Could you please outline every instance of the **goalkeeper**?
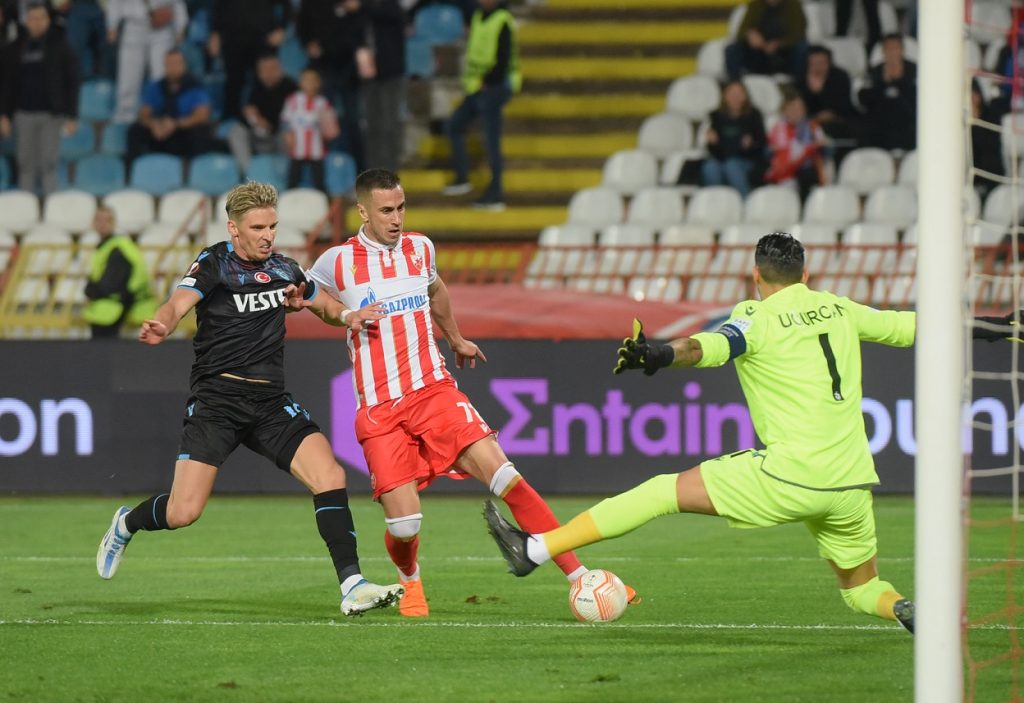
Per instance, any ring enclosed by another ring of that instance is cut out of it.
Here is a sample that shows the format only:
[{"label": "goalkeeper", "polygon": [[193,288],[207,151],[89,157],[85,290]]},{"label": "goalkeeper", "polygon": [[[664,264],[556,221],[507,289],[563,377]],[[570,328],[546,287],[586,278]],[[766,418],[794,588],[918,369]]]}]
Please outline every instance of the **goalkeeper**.
[{"label": "goalkeeper", "polygon": [[[831,293],[808,289],[803,246],[788,233],[771,233],[761,238],[756,247],[753,278],[761,299],[741,302],[716,332],[703,332],[662,345],[646,341],[639,321],[634,321],[634,336],[624,341],[614,373],[637,368],[650,376],[663,367],[718,367],[733,359],[755,428],[767,448],[745,450],[710,460],[679,474],[659,475],[624,493],[605,500],[558,529],[530,536],[507,523],[491,502],[484,511],[491,531],[515,575],[523,576],[553,556],[626,533],[661,515],[683,512],[722,516],[734,527],[755,528],[802,521],[818,543],[818,551],[836,573],[842,597],[852,610],[899,622],[913,633],[915,604],[878,576],[876,537],[871,488],[879,483],[867,439],[861,409],[861,340],[908,348],[915,340],[915,312],[879,311]],[[1014,335],[1014,322],[1009,318],[980,318],[975,338],[995,339]]]}]

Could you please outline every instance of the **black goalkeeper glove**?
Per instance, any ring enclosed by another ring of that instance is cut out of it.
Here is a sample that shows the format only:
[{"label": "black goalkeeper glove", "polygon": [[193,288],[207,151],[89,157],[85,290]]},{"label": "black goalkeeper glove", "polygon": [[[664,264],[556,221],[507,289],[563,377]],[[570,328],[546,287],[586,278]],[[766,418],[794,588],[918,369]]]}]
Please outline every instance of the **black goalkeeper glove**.
[{"label": "black goalkeeper glove", "polygon": [[669,366],[673,361],[675,356],[673,348],[667,344],[649,343],[643,332],[643,324],[637,319],[633,319],[633,336],[623,340],[623,346],[618,349],[618,361],[612,372],[619,375],[626,370],[635,369],[642,369],[644,374],[650,376],[654,374],[658,369]]},{"label": "black goalkeeper glove", "polygon": [[1021,320],[1024,319],[1024,310],[1003,316],[977,316],[974,321],[986,323],[992,327],[973,326],[972,339],[981,339],[990,342],[1004,339],[1017,342],[1023,342]]}]

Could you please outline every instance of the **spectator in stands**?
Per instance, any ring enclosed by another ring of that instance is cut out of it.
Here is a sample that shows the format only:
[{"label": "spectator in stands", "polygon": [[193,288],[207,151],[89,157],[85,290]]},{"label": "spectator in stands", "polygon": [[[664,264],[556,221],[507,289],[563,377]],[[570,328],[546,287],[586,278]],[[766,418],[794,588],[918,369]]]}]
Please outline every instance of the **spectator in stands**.
[{"label": "spectator in stands", "polygon": [[[974,174],[973,185],[983,201],[997,184],[991,176],[1001,177],[1005,175],[1005,168],[1002,156],[1001,141],[1001,131],[994,129],[972,122],[971,127],[971,137],[973,164],[974,168],[992,175]],[[986,101],[979,83],[972,79],[971,92],[971,111],[973,120],[987,122],[999,127],[1001,118]]]},{"label": "spectator in stands", "polygon": [[914,149],[916,144],[916,64],[905,58],[902,37],[897,34],[889,34],[882,39],[883,62],[869,70],[869,85],[860,91],[859,98],[866,111],[866,142],[870,145],[886,149],[908,151]]},{"label": "spectator in stands", "polygon": [[99,76],[113,76],[113,64],[105,26],[104,11],[96,0],[69,0],[63,8],[65,16],[66,36],[79,61],[80,75],[83,80]]},{"label": "spectator in stands", "polygon": [[143,91],[141,107],[138,120],[129,128],[127,140],[127,159],[129,163],[141,154],[149,152],[162,152],[184,157],[192,157],[207,151],[210,145],[211,107],[211,96],[198,81],[188,74],[185,58],[180,49],[173,49],[165,56],[165,74],[163,79],[149,82]]},{"label": "spectator in stands", "polygon": [[731,81],[723,87],[721,104],[710,116],[710,123],[706,135],[706,142],[709,155],[702,163],[702,185],[727,185],[733,187],[745,197],[750,192],[752,183],[759,180],[764,167],[766,140],[763,116],[752,104],[744,84],[740,81]]},{"label": "spectator in stands", "polygon": [[826,135],[831,139],[834,147],[834,157],[838,165],[844,155],[856,146],[857,133],[856,112],[851,100],[851,81],[848,73],[832,63],[832,53],[827,47],[815,45],[809,49],[806,70],[796,82],[796,88],[804,101],[809,117],[821,126]]},{"label": "spectator in stands", "polygon": [[238,119],[241,111],[241,96],[259,55],[268,48],[277,49],[286,39],[286,28],[291,20],[292,5],[290,0],[217,0],[212,7],[212,29],[207,46],[210,56],[222,56],[225,70],[225,87],[223,119]]},{"label": "spectator in stands", "polygon": [[806,108],[802,98],[794,90],[788,90],[785,95],[781,112],[782,119],[772,128],[768,136],[771,157],[764,181],[775,184],[795,184],[803,201],[814,186],[825,184],[824,164],[822,149],[825,143],[825,133],[815,122],[807,118]]},{"label": "spectator in stands", "polygon": [[326,193],[324,162],[326,154],[326,143],[338,135],[337,118],[331,105],[320,92],[321,80],[318,72],[312,68],[305,68],[300,77],[299,84],[300,90],[287,98],[281,118],[285,131],[285,141],[291,158],[288,174],[288,188],[295,188],[300,184],[303,170],[307,167],[311,170],[314,186]]},{"label": "spectator in stands", "polygon": [[260,154],[281,152],[283,144],[281,130],[281,115],[287,98],[298,89],[296,82],[284,73],[276,53],[267,50],[257,62],[256,81],[242,112],[243,122],[236,123],[229,128],[227,139],[230,149],[236,160],[242,173],[247,171],[253,152]]},{"label": "spectator in stands", "polygon": [[735,80],[747,73],[766,74],[784,73],[793,76],[802,75],[806,49],[806,19],[800,0],[750,0],[737,34],[737,39],[725,48],[726,69],[730,79]]},{"label": "spectator in stands", "polygon": [[4,95],[0,96],[0,137],[7,138],[13,130],[15,135],[19,188],[46,195],[56,190],[59,149],[61,134],[73,134],[77,128],[79,80],[76,58],[65,38],[51,28],[50,13],[42,3],[33,3],[24,11],[26,34],[7,48],[0,62],[8,78],[3,81]]},{"label": "spectator in stands", "polygon": [[115,215],[109,207],[101,205],[96,211],[92,227],[101,238],[90,262],[90,270],[84,293],[89,300],[83,312],[84,317],[91,327],[93,339],[117,338],[122,324],[139,325],[155,313],[157,302],[151,293],[149,273],[141,251],[135,242],[128,235],[115,235]]},{"label": "spectator in stands", "polygon": [[358,49],[365,44],[365,20],[361,13],[361,0],[302,0],[296,25],[296,31],[306,50],[311,64],[321,75],[325,96],[333,103],[340,103],[342,149],[351,155],[359,172],[366,168],[365,153],[361,123],[362,108],[360,104],[359,71],[356,59]]},{"label": "spectator in stands", "polygon": [[117,47],[117,98],[113,122],[130,123],[137,117],[140,90],[147,73],[150,81],[159,81],[165,76],[165,57],[169,51],[182,41],[188,22],[187,9],[183,0],[154,0],[143,4],[136,0],[107,0],[106,23],[109,42]]},{"label": "spectator in stands", "polygon": [[477,0],[413,0],[412,7],[408,7],[409,4],[408,0],[403,0],[403,6],[408,8],[408,15],[411,23],[414,19],[416,14],[422,9],[428,6],[438,4],[450,5],[459,9],[463,16],[464,24],[469,27],[473,13],[476,11],[478,5]]},{"label": "spectator in stands", "polygon": [[363,45],[357,51],[357,66],[360,78],[360,91],[365,112],[364,129],[367,165],[372,168],[383,169],[395,172],[399,170],[404,142],[402,111],[405,89],[405,15],[398,0],[362,0],[361,15],[363,22]]},{"label": "spectator in stands", "polygon": [[521,87],[515,20],[500,0],[480,0],[480,8],[473,16],[468,37],[462,83],[466,96],[450,118],[447,129],[450,140],[455,181],[441,191],[446,195],[453,196],[467,194],[472,188],[469,182],[469,162],[465,144],[465,135],[471,121],[478,116],[481,120],[491,175],[491,180],[483,195],[474,205],[483,209],[503,210],[505,206],[502,181],[503,159],[501,151],[502,111],[505,104]]},{"label": "spectator in stands", "polygon": [[[881,36],[881,29],[878,0],[859,0],[864,11],[867,28],[866,49],[869,53]],[[852,16],[854,0],[836,0],[835,12],[836,16],[836,36],[844,37],[848,34]]]}]

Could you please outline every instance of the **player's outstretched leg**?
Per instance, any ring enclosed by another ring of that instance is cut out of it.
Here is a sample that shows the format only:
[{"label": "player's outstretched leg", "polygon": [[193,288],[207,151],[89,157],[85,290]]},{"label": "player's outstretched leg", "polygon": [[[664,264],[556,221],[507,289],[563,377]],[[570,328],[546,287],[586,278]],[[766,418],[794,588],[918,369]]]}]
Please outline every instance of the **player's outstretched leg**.
[{"label": "player's outstretched leg", "polygon": [[418,534],[422,523],[422,513],[416,513],[396,518],[386,518],[385,546],[398,571],[400,581],[406,592],[399,603],[400,614],[407,617],[428,617],[429,609],[420,574],[420,569],[417,559],[419,540]]},{"label": "player's outstretched leg", "polygon": [[124,524],[124,518],[132,511],[126,506],[121,506],[115,513],[110,526],[104,535],[99,546],[96,559],[97,571],[102,578],[109,579],[115,575],[126,547],[132,536]]},{"label": "player's outstretched leg", "polygon": [[840,594],[851,609],[865,614],[899,622],[910,632],[914,632],[915,603],[899,594],[891,583],[880,580],[877,574],[877,558],[873,555],[870,559],[855,567],[843,569],[830,559],[830,564],[836,573],[840,583]]}]

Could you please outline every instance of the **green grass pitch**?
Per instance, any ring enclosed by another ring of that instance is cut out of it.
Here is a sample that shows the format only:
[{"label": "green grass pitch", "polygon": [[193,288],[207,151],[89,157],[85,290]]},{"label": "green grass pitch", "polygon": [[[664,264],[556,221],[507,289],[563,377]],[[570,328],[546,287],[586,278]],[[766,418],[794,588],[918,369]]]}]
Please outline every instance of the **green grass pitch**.
[{"label": "green grass pitch", "polygon": [[[890,702],[912,700],[912,639],[899,626],[852,613],[843,604],[827,566],[817,558],[814,543],[801,525],[754,531],[729,529],[724,521],[696,516],[664,517],[623,538],[590,547],[581,553],[586,565],[614,570],[645,599],[612,625],[576,624],[567,608],[567,582],[552,564],[523,580],[508,576],[480,516],[482,498],[447,497],[426,493],[420,557],[432,615],[428,620],[406,621],[393,608],[350,620],[341,616],[334,572],[315,528],[310,500],[302,497],[214,497],[198,524],[174,533],[141,533],[131,544],[115,580],[103,581],[95,574],[94,551],[119,500],[115,498],[0,497],[0,701],[586,701],[649,701]],[[912,595],[913,504],[908,498],[881,498],[877,504],[882,576]],[[364,572],[371,580],[392,581],[393,571],[383,549],[381,512],[364,494],[353,497]],[[979,700],[1008,701],[1011,673],[1007,666],[985,670]],[[972,654],[981,659],[1007,649],[1006,625],[972,633]],[[1005,601],[1005,579],[982,580],[972,590],[972,607],[995,610]],[[562,520],[594,503],[592,498],[557,498],[551,504]],[[973,547],[975,554],[1003,557],[1004,538],[994,531]],[[1006,513],[1003,504],[992,502],[992,515]]]}]

